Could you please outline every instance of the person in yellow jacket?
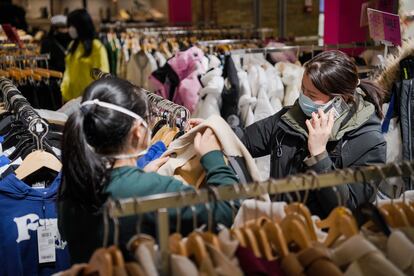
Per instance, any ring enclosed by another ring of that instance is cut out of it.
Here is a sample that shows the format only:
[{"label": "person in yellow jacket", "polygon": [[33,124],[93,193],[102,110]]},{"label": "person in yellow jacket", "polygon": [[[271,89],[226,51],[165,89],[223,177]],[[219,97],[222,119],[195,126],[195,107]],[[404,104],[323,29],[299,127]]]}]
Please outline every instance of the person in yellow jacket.
[{"label": "person in yellow jacket", "polygon": [[96,37],[95,28],[93,24],[92,19],[88,12],[84,9],[79,9],[69,13],[68,18],[69,34],[73,40],[68,48],[68,53],[65,59],[66,67],[61,86],[63,101],[66,102],[77,97],[82,96],[83,92],[88,85],[93,82],[90,72],[92,68],[97,68],[105,72],[109,72],[109,64],[107,52],[104,46]]}]

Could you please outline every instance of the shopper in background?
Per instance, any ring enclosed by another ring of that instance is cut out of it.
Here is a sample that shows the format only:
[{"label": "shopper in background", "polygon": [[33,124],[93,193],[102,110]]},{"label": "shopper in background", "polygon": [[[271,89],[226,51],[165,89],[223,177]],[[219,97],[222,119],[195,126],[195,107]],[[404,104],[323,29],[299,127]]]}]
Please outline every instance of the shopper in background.
[{"label": "shopper in background", "polygon": [[90,72],[92,68],[97,68],[105,72],[109,72],[109,64],[106,50],[104,46],[96,37],[95,28],[91,17],[85,9],[79,9],[72,12],[68,15],[68,32],[73,41],[69,46],[66,58],[66,67],[61,87],[63,100],[66,102],[79,96],[81,96],[86,87],[93,81]]},{"label": "shopper in background", "polygon": [[[258,122],[246,128],[244,136],[242,140],[254,158],[271,154],[271,170],[270,177],[275,178],[282,178],[309,170],[321,173],[343,168],[364,166],[386,162],[386,144],[385,139],[381,132],[382,104],[384,92],[372,82],[365,80],[359,80],[356,65],[347,55],[339,51],[328,51],[320,54],[304,65],[305,69],[302,84],[302,91],[298,100],[292,107],[283,109],[275,115]],[[312,214],[325,218],[333,208],[339,205],[337,194],[331,187],[310,192],[307,204]],[[337,188],[342,202],[352,210],[373,195],[373,189],[361,183],[338,186]],[[331,103],[336,95],[346,102],[350,108],[335,120],[333,112],[323,112]]]},{"label": "shopper in background", "polygon": [[[154,172],[169,159],[163,158],[150,163],[142,170],[136,167],[137,158],[145,153],[151,138],[148,104],[145,92],[125,80],[114,78],[97,80],[87,88],[83,97],[80,108],[71,115],[66,123],[63,135],[62,162],[62,182],[60,187],[58,203],[59,226],[60,232],[68,244],[72,263],[87,262],[95,249],[102,246],[103,234],[102,207],[109,196],[115,199],[137,197],[194,189],[171,177],[162,176]],[[201,164],[206,171],[206,185],[217,186],[237,183],[237,179],[231,168],[226,165],[220,145],[211,129],[207,129],[203,134],[198,133],[194,141],[195,149],[201,157]],[[214,221],[230,227],[232,222],[232,206],[225,202],[217,202],[214,207]],[[136,234],[136,217],[132,216],[120,222],[121,232],[121,249],[126,253],[125,246],[129,238]],[[193,230],[193,214],[190,208],[182,208],[181,213],[182,224],[181,231],[185,236]],[[141,225],[141,232],[156,236],[156,217],[153,213],[144,215]],[[208,212],[204,206],[197,209],[197,220],[200,225],[208,223]],[[172,221],[176,222],[176,212],[171,210],[169,214]],[[177,231],[173,222],[170,231]]]},{"label": "shopper in background", "polygon": [[65,58],[67,51],[68,46],[71,40],[71,38],[68,33],[67,22],[67,17],[63,15],[56,15],[51,18],[51,27],[49,32],[46,36],[41,43],[41,54],[45,53],[50,54],[50,58],[48,62],[48,65],[50,69],[59,71],[64,73],[65,69]]},{"label": "shopper in background", "polygon": [[12,3],[14,1],[8,0],[1,0],[0,3],[0,24],[10,24],[14,27],[21,30],[28,31],[28,26],[26,20],[26,13],[25,9],[19,6]]}]

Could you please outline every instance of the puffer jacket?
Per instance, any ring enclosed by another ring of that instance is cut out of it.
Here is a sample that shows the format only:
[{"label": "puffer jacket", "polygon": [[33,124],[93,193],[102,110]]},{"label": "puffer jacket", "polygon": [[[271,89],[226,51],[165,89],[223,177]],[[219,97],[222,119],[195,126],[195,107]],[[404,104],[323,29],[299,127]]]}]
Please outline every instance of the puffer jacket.
[{"label": "puffer jacket", "polygon": [[[381,121],[376,115],[374,105],[364,100],[362,96],[358,94],[358,102],[356,112],[349,113],[337,119],[334,125],[333,134],[327,145],[327,149],[329,156],[311,167],[305,165],[304,160],[309,154],[307,146],[307,129],[305,123],[306,117],[297,102],[291,107],[283,109],[279,112],[246,128],[242,140],[246,147],[254,158],[271,154],[271,168],[270,177],[275,178],[283,178],[293,174],[301,173],[312,170],[318,173],[323,173],[339,168],[354,168],[374,164],[386,163],[386,142],[381,132]],[[331,187],[309,192],[307,204],[311,213],[324,218],[338,205],[337,195]],[[342,201],[352,211],[374,194],[370,186],[360,183],[337,186]]]},{"label": "puffer jacket", "polygon": [[176,103],[184,106],[189,109],[190,112],[194,112],[199,99],[198,92],[201,88],[201,85],[198,76],[204,73],[207,68],[202,64],[204,53],[198,47],[192,47],[185,51],[179,52],[162,67],[153,72],[149,79],[150,90]]}]

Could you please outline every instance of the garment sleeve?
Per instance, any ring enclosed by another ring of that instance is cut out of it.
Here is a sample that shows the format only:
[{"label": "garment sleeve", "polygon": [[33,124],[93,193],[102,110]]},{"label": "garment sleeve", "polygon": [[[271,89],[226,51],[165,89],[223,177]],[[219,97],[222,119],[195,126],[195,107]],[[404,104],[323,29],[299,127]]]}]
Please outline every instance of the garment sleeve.
[{"label": "garment sleeve", "polygon": [[276,123],[280,118],[280,112],[272,116],[259,121],[249,126],[245,129],[241,140],[248,150],[254,159],[255,158],[265,156],[271,153],[271,141],[274,137],[274,132]]},{"label": "garment sleeve", "polygon": [[[181,220],[182,225],[181,232],[185,235],[193,230],[193,218],[196,217],[197,223],[199,225],[208,225],[208,216],[209,212],[213,217],[214,223],[219,223],[224,225],[230,227],[232,223],[232,207],[228,202],[220,201],[218,198],[216,202],[212,201],[209,209],[205,204],[195,206],[195,209],[190,207],[186,207],[181,210],[173,209],[169,209],[170,227],[171,227],[170,231],[176,231],[177,215],[177,211],[181,214],[178,216]],[[206,181],[208,185],[220,186],[225,185],[232,184],[237,182],[237,178],[231,169],[226,164],[224,160],[223,153],[220,151],[213,151],[208,153],[201,158],[201,163],[206,172]],[[164,186],[165,192],[194,191],[193,187],[184,184],[180,181],[172,177],[161,177],[169,182]]]},{"label": "garment sleeve", "polygon": [[[386,164],[386,142],[382,134],[370,132],[360,136],[354,143],[361,141],[371,141],[371,146],[367,148],[361,153],[356,150],[354,150],[348,154],[357,155],[351,165],[347,166],[350,168],[355,168],[377,164]],[[336,186],[336,188],[340,195],[340,199],[353,211],[357,206],[366,201],[367,196],[370,197],[373,195],[373,189],[369,186],[363,183],[354,183]],[[324,188],[316,192],[317,196],[319,202],[324,202],[323,206],[324,210],[327,214],[338,205],[337,192],[332,188]],[[308,169],[310,169],[318,173],[325,173],[334,170],[335,166],[330,157],[327,157]]]},{"label": "garment sleeve", "polygon": [[69,100],[68,97],[69,88],[70,78],[68,71],[67,59],[65,60],[66,68],[64,72],[61,84],[61,90],[63,101],[66,102]]}]

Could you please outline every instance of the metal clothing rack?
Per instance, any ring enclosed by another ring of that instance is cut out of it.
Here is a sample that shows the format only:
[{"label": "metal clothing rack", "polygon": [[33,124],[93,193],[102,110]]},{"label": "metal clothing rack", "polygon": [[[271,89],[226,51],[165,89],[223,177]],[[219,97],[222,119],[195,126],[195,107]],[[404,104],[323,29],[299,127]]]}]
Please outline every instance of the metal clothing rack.
[{"label": "metal clothing rack", "polygon": [[340,44],[326,45],[322,46],[312,45],[301,45],[285,46],[275,47],[257,48],[239,49],[230,51],[229,54],[233,54],[237,55],[255,53],[269,53],[276,52],[295,51],[299,54],[301,52],[309,52],[320,51],[346,49],[355,49],[359,48],[372,49],[378,49],[383,50],[384,46],[365,42],[367,43],[358,43]]},{"label": "metal clothing rack", "polygon": [[47,134],[48,125],[40,116],[13,83],[13,81],[4,77],[0,77],[0,89],[2,98],[4,103],[7,110],[16,114],[25,127],[37,134],[39,137],[44,135],[46,127],[46,132]]},{"label": "metal clothing rack", "polygon": [[[157,113],[157,111],[166,111],[174,115],[174,118],[172,116],[171,118],[176,119],[181,118],[184,122],[188,122],[190,115],[189,110],[183,106],[179,105],[168,100],[154,93],[152,93],[146,90],[141,88],[142,90],[146,91],[147,97],[148,97],[149,107],[152,113]],[[96,80],[103,78],[110,78],[114,77],[112,74],[101,71],[100,69],[95,68],[91,70],[91,77]]]},{"label": "metal clothing rack", "polygon": [[[241,184],[227,185],[212,189],[214,193],[214,198],[219,201],[223,200],[228,201],[245,198],[253,197],[257,197],[266,193],[271,194],[275,194],[323,188],[352,183],[363,183],[367,185],[372,182],[379,181],[392,177],[405,177],[414,175],[414,162],[407,161],[401,164],[392,163],[392,164],[364,167],[356,169],[350,169],[338,170],[328,173],[318,175],[313,172],[306,174],[291,176],[285,179],[271,180],[247,184]],[[109,216],[114,219],[156,211],[158,218],[158,238],[160,249],[162,265],[162,275],[168,275],[169,263],[169,249],[168,245],[169,229],[169,225],[168,208],[180,208],[208,203],[211,199],[211,191],[203,189],[197,191],[181,192],[161,194],[137,198],[129,198],[115,201],[109,200],[107,206],[107,211]]]}]

